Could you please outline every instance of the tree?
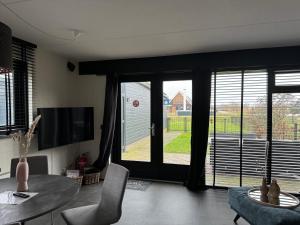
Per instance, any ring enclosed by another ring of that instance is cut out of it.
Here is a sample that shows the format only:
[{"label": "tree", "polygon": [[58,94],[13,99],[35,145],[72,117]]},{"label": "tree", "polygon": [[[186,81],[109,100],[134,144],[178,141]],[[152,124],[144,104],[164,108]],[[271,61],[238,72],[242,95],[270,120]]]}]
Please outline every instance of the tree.
[{"label": "tree", "polygon": [[[289,134],[291,134],[292,129],[289,125],[289,114],[294,113],[296,108],[297,110],[300,108],[295,107],[295,104],[299,104],[299,101],[295,103],[295,97],[291,94],[273,94],[272,115],[272,123],[273,133],[272,135],[274,139],[278,139],[280,140],[288,138]],[[267,97],[265,96],[257,99],[257,103],[251,107],[249,115],[249,120],[251,124],[254,128],[257,138],[265,138],[267,133],[267,115],[266,111],[267,107]]]},{"label": "tree", "polygon": [[267,111],[266,109],[267,105],[267,101],[266,97],[261,97],[257,99],[257,103],[254,106],[250,107],[249,108],[249,122],[254,129],[256,136],[256,137],[261,139],[266,137],[267,131],[266,127],[267,123]]}]

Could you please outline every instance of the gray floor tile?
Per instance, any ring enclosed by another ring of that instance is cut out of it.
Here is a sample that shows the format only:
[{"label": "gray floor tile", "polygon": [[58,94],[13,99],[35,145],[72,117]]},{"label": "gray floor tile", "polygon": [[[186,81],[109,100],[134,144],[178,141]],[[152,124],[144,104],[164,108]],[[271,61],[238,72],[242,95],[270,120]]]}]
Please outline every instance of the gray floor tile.
[{"label": "gray floor tile", "polygon": [[[145,191],[141,191],[126,189],[123,205],[123,214],[121,220],[116,224],[121,225],[231,225],[235,214],[229,207],[227,201],[227,190],[216,190],[210,189],[203,192],[195,193],[188,191],[183,185],[155,182]],[[72,201],[62,208],[55,211],[54,216],[55,225],[66,225],[60,216],[60,212],[65,209],[91,204],[97,203],[100,198],[102,184],[95,185],[83,186],[79,194]],[[50,225],[50,215],[46,215],[25,224],[27,225]],[[239,219],[239,225],[248,225],[243,219]]]}]

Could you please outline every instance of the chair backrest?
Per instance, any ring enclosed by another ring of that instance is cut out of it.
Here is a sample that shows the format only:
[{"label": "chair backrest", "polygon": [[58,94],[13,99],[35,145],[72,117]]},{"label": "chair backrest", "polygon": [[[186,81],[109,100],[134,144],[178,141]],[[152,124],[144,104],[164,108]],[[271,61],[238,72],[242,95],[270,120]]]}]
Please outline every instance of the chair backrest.
[{"label": "chair backrest", "polygon": [[122,204],[124,195],[129,174],[129,171],[125,168],[119,165],[111,163],[108,167],[105,178],[103,183],[102,192],[102,196],[101,201],[99,206],[99,210],[105,210],[105,212],[109,217],[113,219],[114,223],[118,221],[120,219],[122,212]]},{"label": "chair backrest", "polygon": [[[27,157],[27,161],[29,166],[29,174],[32,175],[48,175],[48,161],[47,156],[30,156],[32,157]],[[11,161],[10,177],[15,177],[16,175],[16,167],[19,161],[19,158],[13,158]]]}]

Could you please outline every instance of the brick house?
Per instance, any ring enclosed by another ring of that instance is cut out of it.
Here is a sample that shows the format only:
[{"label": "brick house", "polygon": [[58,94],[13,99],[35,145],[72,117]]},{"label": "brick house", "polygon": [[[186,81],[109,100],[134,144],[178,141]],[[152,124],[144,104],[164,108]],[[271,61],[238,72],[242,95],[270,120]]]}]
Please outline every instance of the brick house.
[{"label": "brick house", "polygon": [[[188,110],[192,110],[192,101],[187,95],[180,91],[179,91],[171,101],[170,103],[171,107],[171,111],[184,110],[184,111]],[[184,102],[184,98],[185,100],[185,105]]]}]

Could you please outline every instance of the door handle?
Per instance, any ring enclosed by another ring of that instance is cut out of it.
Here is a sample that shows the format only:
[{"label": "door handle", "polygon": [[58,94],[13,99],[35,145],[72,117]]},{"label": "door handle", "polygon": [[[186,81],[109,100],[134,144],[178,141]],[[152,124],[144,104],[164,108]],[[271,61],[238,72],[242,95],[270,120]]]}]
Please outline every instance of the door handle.
[{"label": "door handle", "polygon": [[151,136],[155,136],[155,123],[152,123],[151,127],[149,128],[151,131]]}]

